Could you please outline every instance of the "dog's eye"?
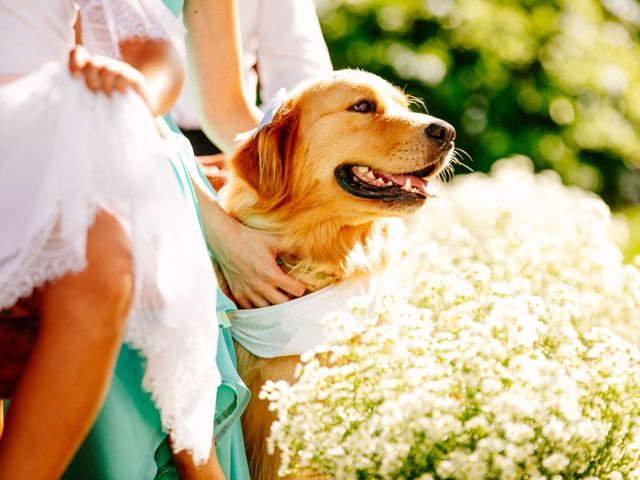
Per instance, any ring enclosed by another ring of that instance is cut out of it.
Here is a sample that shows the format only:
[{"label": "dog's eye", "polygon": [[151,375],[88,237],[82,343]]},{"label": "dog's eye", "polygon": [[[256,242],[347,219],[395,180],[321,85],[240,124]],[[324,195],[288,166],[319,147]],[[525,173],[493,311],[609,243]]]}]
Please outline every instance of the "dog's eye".
[{"label": "dog's eye", "polygon": [[361,113],[367,113],[374,112],[377,106],[373,103],[368,101],[362,101],[358,103],[349,108],[352,110]]}]

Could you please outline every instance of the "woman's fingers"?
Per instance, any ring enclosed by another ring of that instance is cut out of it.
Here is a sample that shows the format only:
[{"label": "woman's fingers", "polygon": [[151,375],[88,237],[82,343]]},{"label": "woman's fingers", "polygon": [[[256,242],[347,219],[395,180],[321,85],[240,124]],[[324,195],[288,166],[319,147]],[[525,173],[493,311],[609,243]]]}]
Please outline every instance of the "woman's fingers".
[{"label": "woman's fingers", "polygon": [[243,308],[264,307],[271,305],[280,304],[287,301],[291,298],[285,294],[270,282],[265,281],[260,284],[246,285],[230,285],[234,298],[239,306]]},{"label": "woman's fingers", "polygon": [[306,290],[305,284],[298,280],[297,280],[283,272],[279,267],[275,266],[272,270],[269,279],[274,286],[279,288],[283,291],[288,293],[296,297],[302,296]]},{"label": "woman's fingers", "polygon": [[[288,293],[296,297],[303,295],[306,290],[306,286],[301,281],[297,280],[283,272],[277,265],[274,259],[269,269],[268,278],[269,282],[274,286],[279,288],[283,291]],[[276,256],[279,249],[278,240],[276,236],[264,234],[263,237],[266,244],[275,256]]]},{"label": "woman's fingers", "polygon": [[124,77],[122,73],[119,73],[119,74],[115,76],[114,83],[114,89],[120,93],[124,93],[126,90],[128,86],[128,82],[126,78]]},{"label": "woman's fingers", "polygon": [[116,76],[117,78],[119,76],[119,72],[115,71],[115,69],[103,69],[100,71],[101,85],[101,89],[107,96],[111,96],[112,93],[115,87]]},{"label": "woman's fingers", "polygon": [[138,70],[123,62],[106,57],[91,55],[89,51],[78,44],[69,54],[69,70],[74,76],[83,78],[88,88],[94,92],[102,92],[109,96],[115,91],[123,93],[130,87],[142,97],[145,103],[149,104],[146,92],[146,83],[143,75]]},{"label": "woman's fingers", "polygon": [[270,305],[270,303],[266,300],[258,293],[253,291],[249,291],[248,293],[247,291],[247,296],[249,299],[252,305],[259,308],[261,307],[265,307]]},{"label": "woman's fingers", "polygon": [[84,75],[85,82],[87,86],[91,91],[96,92],[101,90],[102,86],[102,74],[104,66],[104,62],[98,57],[92,57],[90,61],[87,61],[82,71]]},{"label": "woman's fingers", "polygon": [[288,301],[290,298],[279,290],[268,284],[261,292],[262,297],[271,305],[280,304]]},{"label": "woman's fingers", "polygon": [[237,294],[234,294],[234,298],[238,305],[240,307],[244,309],[249,309],[253,307],[251,303],[244,294],[239,293],[235,293]]},{"label": "woman's fingers", "polygon": [[83,47],[79,45],[72,49],[69,56],[69,66],[70,72],[76,76],[80,74],[90,57],[88,51]]},{"label": "woman's fingers", "polygon": [[90,90],[94,92],[101,91],[109,96],[114,88],[115,79],[119,72],[117,65],[104,57],[97,56],[93,56],[83,47],[79,45],[71,51],[69,61],[69,69],[74,76],[80,76],[84,77],[85,83]]}]

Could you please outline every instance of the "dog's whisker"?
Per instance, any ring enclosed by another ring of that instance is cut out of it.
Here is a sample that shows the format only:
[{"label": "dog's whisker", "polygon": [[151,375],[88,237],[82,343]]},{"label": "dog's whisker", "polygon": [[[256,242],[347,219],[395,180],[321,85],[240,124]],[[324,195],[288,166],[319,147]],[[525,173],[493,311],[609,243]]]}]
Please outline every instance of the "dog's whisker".
[{"label": "dog's whisker", "polygon": [[[456,148],[453,152],[451,160],[451,163],[462,166],[470,172],[475,171],[471,167],[466,164],[465,161],[467,158],[471,161],[474,161],[468,153],[461,149]],[[465,158],[461,155],[463,154],[467,157]]]},{"label": "dog's whisker", "polygon": [[456,165],[460,165],[462,167],[466,169],[470,172],[471,172],[475,171],[469,166],[464,163],[459,157],[455,156],[453,156],[451,160],[451,163]]},{"label": "dog's whisker", "polygon": [[453,165],[449,164],[448,166],[449,176],[450,174],[450,178],[452,181],[455,174],[455,169]]},{"label": "dog's whisker", "polygon": [[410,105],[415,105],[421,108],[427,115],[428,113],[428,109],[425,104],[423,100],[410,94],[405,93]]},{"label": "dog's whisker", "polygon": [[467,165],[463,163],[458,163],[458,165],[459,165],[467,170],[472,173],[475,171],[470,167]]},{"label": "dog's whisker", "polygon": [[458,147],[457,146],[454,150],[454,153],[461,155],[461,159],[462,157],[462,155],[467,158],[470,162],[473,162],[473,159],[470,154],[463,149]]},{"label": "dog's whisker", "polygon": [[443,182],[443,183],[447,183],[452,180],[455,172],[454,167],[450,164],[449,164],[445,166],[442,171],[438,173],[437,178]]},{"label": "dog's whisker", "polygon": [[454,170],[453,166],[449,164],[446,169],[447,181],[448,182],[453,180],[454,174],[455,173]]}]

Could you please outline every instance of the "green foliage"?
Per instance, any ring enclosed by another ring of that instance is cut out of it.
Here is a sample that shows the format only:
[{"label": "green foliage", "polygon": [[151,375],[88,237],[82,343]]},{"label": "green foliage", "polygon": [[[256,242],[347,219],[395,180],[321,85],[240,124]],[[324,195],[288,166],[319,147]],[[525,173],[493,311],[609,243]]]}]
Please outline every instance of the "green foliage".
[{"label": "green foliage", "polygon": [[621,210],[616,216],[617,219],[622,220],[618,225],[621,230],[618,240],[627,261],[632,261],[636,258],[640,259],[640,206],[636,205]]},{"label": "green foliage", "polygon": [[554,168],[565,181],[599,193],[613,206],[640,203],[640,5],[634,0],[322,0],[318,6],[324,33],[336,68],[362,68],[378,74],[425,101],[430,113],[450,121],[458,130],[457,145],[468,152],[474,160],[468,165],[475,170],[486,171],[496,159],[519,152],[531,157],[537,169]]}]

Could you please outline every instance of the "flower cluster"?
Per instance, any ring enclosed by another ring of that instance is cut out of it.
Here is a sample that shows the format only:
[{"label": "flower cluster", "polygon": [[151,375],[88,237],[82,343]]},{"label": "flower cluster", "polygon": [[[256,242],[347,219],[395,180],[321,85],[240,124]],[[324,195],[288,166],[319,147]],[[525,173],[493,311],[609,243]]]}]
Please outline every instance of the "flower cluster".
[{"label": "flower cluster", "polygon": [[334,315],[327,323],[341,341],[329,351],[305,355],[297,384],[267,383],[262,392],[278,415],[269,442],[282,458],[281,475],[311,470],[339,479],[403,479],[640,478],[640,351],[633,341],[640,340],[640,269],[626,264],[608,237],[609,211],[597,197],[564,186],[552,173],[534,175],[521,159],[498,163],[491,176],[475,174],[456,180],[409,225],[402,257],[395,265],[395,291],[387,291],[367,330],[352,338],[353,315],[366,315],[366,299],[353,299],[353,314]]}]

